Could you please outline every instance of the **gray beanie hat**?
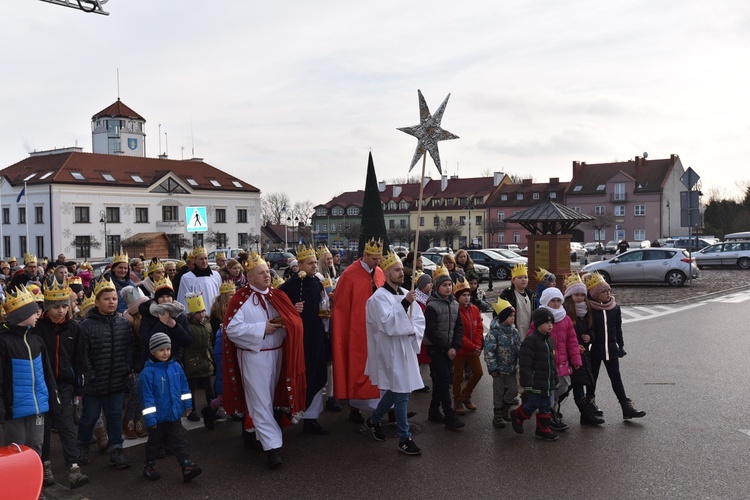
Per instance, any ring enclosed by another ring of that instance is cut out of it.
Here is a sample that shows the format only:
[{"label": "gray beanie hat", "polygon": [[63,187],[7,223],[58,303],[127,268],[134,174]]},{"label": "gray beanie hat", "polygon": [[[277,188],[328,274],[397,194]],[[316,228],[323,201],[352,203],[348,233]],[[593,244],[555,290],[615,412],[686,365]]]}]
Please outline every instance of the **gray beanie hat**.
[{"label": "gray beanie hat", "polygon": [[432,277],[426,274],[423,274],[418,280],[416,284],[416,288],[421,291],[422,290],[432,281]]},{"label": "gray beanie hat", "polygon": [[6,314],[6,320],[8,324],[13,325],[17,325],[22,322],[29,318],[38,312],[39,307],[36,301],[24,305],[17,309]]},{"label": "gray beanie hat", "polygon": [[156,332],[158,333],[153,334],[149,341],[149,351],[153,354],[157,351],[166,348],[171,348],[171,340],[167,334],[160,332]]}]

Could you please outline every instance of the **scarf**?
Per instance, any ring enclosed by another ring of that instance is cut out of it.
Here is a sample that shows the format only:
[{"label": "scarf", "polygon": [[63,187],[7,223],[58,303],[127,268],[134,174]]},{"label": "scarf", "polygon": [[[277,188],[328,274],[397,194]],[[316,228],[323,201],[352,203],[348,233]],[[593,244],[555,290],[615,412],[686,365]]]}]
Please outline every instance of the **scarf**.
[{"label": "scarf", "polygon": [[553,315],[556,324],[562,321],[567,315],[567,313],[563,307],[560,307],[556,309],[554,309],[548,305],[544,305],[541,307],[546,307]]},{"label": "scarf", "polygon": [[596,301],[590,300],[590,304],[592,309],[601,311],[602,310],[612,310],[616,305],[615,296],[610,296],[610,300],[605,303],[601,303]]},{"label": "scarf", "polygon": [[429,295],[426,294],[420,290],[416,289],[415,291],[416,295],[416,301],[424,305],[426,305],[428,298],[429,300]]},{"label": "scarf", "polygon": [[575,305],[576,313],[577,317],[585,317],[588,313],[588,307],[585,301],[584,302],[576,303]]}]

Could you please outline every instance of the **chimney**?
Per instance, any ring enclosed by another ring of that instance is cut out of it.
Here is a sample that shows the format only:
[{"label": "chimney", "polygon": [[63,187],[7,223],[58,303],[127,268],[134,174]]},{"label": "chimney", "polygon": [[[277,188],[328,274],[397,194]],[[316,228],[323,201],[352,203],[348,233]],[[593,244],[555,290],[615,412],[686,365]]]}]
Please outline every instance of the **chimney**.
[{"label": "chimney", "polygon": [[573,170],[572,175],[572,179],[577,179],[580,175],[585,164],[578,161],[573,161],[572,164]]},{"label": "chimney", "polygon": [[432,181],[431,177],[425,175],[423,183],[423,187],[426,187],[428,183]]},{"label": "chimney", "polygon": [[446,175],[442,175],[441,180],[441,192],[443,192],[446,190],[448,182],[448,178]]},{"label": "chimney", "polygon": [[501,183],[505,176],[506,175],[502,172],[494,172],[493,179],[493,187],[497,187]]},{"label": "chimney", "polygon": [[381,192],[385,192],[386,188],[386,183],[383,181],[379,181],[378,184],[378,191]]},{"label": "chimney", "polygon": [[396,198],[401,195],[402,190],[402,186],[398,185],[394,185],[393,188],[393,197]]},{"label": "chimney", "polygon": [[160,159],[168,159],[168,155],[166,154],[162,154],[157,157]]},{"label": "chimney", "polygon": [[635,156],[635,172],[634,170],[636,180],[640,179],[642,176],[644,167],[645,159],[639,156]]},{"label": "chimney", "polygon": [[533,179],[529,178],[522,180],[522,185],[527,186],[533,185],[532,184]]},{"label": "chimney", "polygon": [[550,178],[549,180],[549,184],[559,184],[559,177],[554,177],[556,178]]}]

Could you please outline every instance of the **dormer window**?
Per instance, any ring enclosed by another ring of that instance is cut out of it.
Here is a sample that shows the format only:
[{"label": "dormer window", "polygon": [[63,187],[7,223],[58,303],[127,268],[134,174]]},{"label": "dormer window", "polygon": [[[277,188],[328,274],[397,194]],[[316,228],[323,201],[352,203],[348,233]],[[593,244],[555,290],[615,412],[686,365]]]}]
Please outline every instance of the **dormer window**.
[{"label": "dormer window", "polygon": [[232,183],[235,187],[239,188],[243,188],[243,186],[239,181],[235,180],[233,180]]},{"label": "dormer window", "polygon": [[507,201],[508,197],[507,194],[501,194],[501,201]]},{"label": "dormer window", "polygon": [[517,200],[519,200],[519,201],[524,199],[523,193],[518,193],[517,196]]},{"label": "dormer window", "polygon": [[198,186],[198,184],[194,179],[190,178],[188,178],[187,181],[191,186]]},{"label": "dormer window", "polygon": [[221,185],[217,180],[213,179],[211,179],[210,182],[214,187],[221,187]]},{"label": "dormer window", "polygon": [[109,182],[116,182],[116,180],[111,174],[107,173],[103,173],[101,174],[104,179]]},{"label": "dormer window", "polygon": [[73,178],[77,180],[86,180],[84,176],[81,172],[76,172],[72,171],[70,172]]},{"label": "dormer window", "polygon": [[575,192],[580,192],[582,190],[583,186],[581,185],[576,185],[573,190]]},{"label": "dormer window", "polygon": [[596,190],[599,191],[604,191],[606,187],[606,185],[605,184],[601,184],[597,186]]}]

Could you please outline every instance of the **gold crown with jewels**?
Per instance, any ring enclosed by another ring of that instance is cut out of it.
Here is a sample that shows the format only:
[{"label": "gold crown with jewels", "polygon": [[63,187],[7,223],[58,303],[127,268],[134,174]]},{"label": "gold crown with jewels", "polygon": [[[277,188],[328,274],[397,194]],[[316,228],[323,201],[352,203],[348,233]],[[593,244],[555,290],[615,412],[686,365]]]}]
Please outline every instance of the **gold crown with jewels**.
[{"label": "gold crown with jewels", "polygon": [[36,264],[37,262],[37,257],[34,255],[30,253],[26,253],[25,255],[24,253],[24,264],[27,265],[32,263]]},{"label": "gold crown with jewels", "polygon": [[67,281],[61,283],[57,281],[57,279],[53,278],[51,286],[47,286],[44,291],[43,295],[45,300],[54,302],[68,300],[70,297],[70,293],[71,291],[68,285],[70,283]]},{"label": "gold crown with jewels", "polygon": [[194,258],[201,254],[207,254],[207,250],[204,246],[200,246],[198,247],[194,247],[191,256]]},{"label": "gold crown with jewels", "polygon": [[297,246],[296,252],[296,256],[299,263],[300,263],[309,258],[317,256],[315,250],[311,244],[308,246],[302,245]]},{"label": "gold crown with jewels", "polygon": [[68,278],[68,285],[82,285],[82,278],[78,276],[70,276],[72,277]]},{"label": "gold crown with jewels", "polygon": [[577,273],[573,273],[564,279],[564,286],[566,290],[572,286],[572,285],[579,284],[583,284],[583,282],[580,277]]},{"label": "gold crown with jewels", "polygon": [[376,239],[372,238],[365,244],[364,252],[374,256],[382,256],[383,252],[383,248],[382,239],[374,240]]},{"label": "gold crown with jewels", "polygon": [[401,262],[401,259],[394,253],[388,252],[381,260],[380,266],[384,271],[387,270],[394,265]]},{"label": "gold crown with jewels", "polygon": [[467,280],[466,281],[463,277],[459,277],[453,284],[453,292],[454,296],[458,297],[462,293],[465,291],[470,290],[470,286]]},{"label": "gold crown with jewels", "polygon": [[148,265],[147,271],[149,275],[158,270],[164,271],[164,264],[160,261],[158,257],[153,257]]},{"label": "gold crown with jewels", "polygon": [[167,288],[173,291],[174,291],[174,289],[171,281],[169,278],[165,276],[165,277],[158,281],[154,283],[154,293],[155,293],[160,290]]},{"label": "gold crown with jewels", "polygon": [[84,297],[80,305],[80,311],[81,315],[89,308],[95,305],[95,294],[92,293],[88,295],[84,295]]},{"label": "gold crown with jewels", "polygon": [[588,291],[597,286],[607,282],[598,272],[594,271],[584,275],[583,280]]},{"label": "gold crown with jewels", "polygon": [[496,302],[490,303],[495,313],[499,315],[503,311],[508,308],[515,310],[512,306],[508,301],[498,297]]},{"label": "gold crown with jewels", "polygon": [[282,277],[277,274],[273,278],[271,282],[271,286],[276,289],[277,289],[282,285],[283,285],[285,281]]},{"label": "gold crown with jewels", "polygon": [[94,288],[94,297],[98,296],[101,292],[106,291],[116,291],[116,287],[111,279],[101,278],[96,284]]},{"label": "gold crown with jewels", "polygon": [[262,265],[267,265],[267,263],[260,255],[253,251],[248,257],[244,264],[246,271],[250,272],[253,269],[259,265],[264,264]]},{"label": "gold crown with jewels", "polygon": [[517,263],[512,269],[511,272],[511,279],[520,276],[528,276],[528,269],[526,265],[521,263]]},{"label": "gold crown with jewels", "polygon": [[215,257],[215,259],[226,259],[226,252],[222,251],[220,252],[216,252]]},{"label": "gold crown with jewels", "polygon": [[127,252],[120,254],[122,253],[115,252],[114,256],[113,257],[113,262],[112,267],[116,266],[117,264],[124,263],[129,264],[129,258]]},{"label": "gold crown with jewels", "polygon": [[220,286],[220,294],[234,294],[236,291],[236,287],[234,282],[232,281],[224,281]]},{"label": "gold crown with jewels", "polygon": [[449,273],[446,267],[438,264],[437,263],[435,271],[433,271],[432,276],[433,282],[437,280],[440,276],[449,276]]},{"label": "gold crown with jewels", "polygon": [[537,281],[541,282],[547,277],[552,274],[551,272],[545,269],[540,267],[535,276]]},{"label": "gold crown with jewels", "polygon": [[8,314],[24,306],[35,302],[34,294],[23,285],[19,285],[16,289],[15,293],[12,291],[7,292],[7,299],[3,307],[6,314]]},{"label": "gold crown with jewels", "polygon": [[329,253],[331,253],[327,246],[326,245],[322,245],[317,248],[317,252],[316,252],[318,260],[321,260],[323,256]]}]

